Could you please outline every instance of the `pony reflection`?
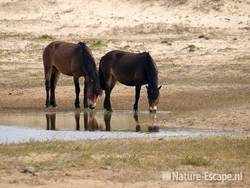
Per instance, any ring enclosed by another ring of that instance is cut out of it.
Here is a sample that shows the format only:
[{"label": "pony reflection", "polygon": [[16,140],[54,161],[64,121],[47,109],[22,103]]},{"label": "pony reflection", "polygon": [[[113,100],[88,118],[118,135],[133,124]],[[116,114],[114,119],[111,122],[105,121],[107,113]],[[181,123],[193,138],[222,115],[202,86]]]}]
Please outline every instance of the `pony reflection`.
[{"label": "pony reflection", "polygon": [[101,129],[101,127],[98,123],[98,122],[95,117],[96,113],[95,115],[95,111],[84,111],[84,129],[87,131],[95,131]]},{"label": "pony reflection", "polygon": [[[81,129],[86,131],[98,131],[96,130],[105,131],[111,131],[112,129],[112,117],[113,113],[111,112],[104,112],[103,117],[104,125],[97,120],[96,115],[96,111],[91,110],[87,110],[82,113],[79,112],[81,111],[75,111],[74,115],[75,123],[75,129],[76,131],[80,131]],[[45,114],[46,116],[46,130],[57,130],[56,125],[56,113],[54,112],[50,112]],[[150,114],[150,119],[154,121],[152,122],[147,122],[148,126],[147,131],[150,132],[158,132],[160,127],[156,126],[155,127],[156,114]],[[138,112],[134,112],[133,114],[133,118],[135,122],[134,126],[135,125],[134,129],[137,133],[138,132],[142,131],[141,124],[139,120],[139,116]],[[83,117],[83,127],[81,128],[81,117]],[[117,124],[118,122],[119,124],[119,118],[118,120]],[[116,122],[115,120],[113,123]]]},{"label": "pony reflection", "polygon": [[47,113],[46,116],[46,130],[56,130],[56,113]]}]

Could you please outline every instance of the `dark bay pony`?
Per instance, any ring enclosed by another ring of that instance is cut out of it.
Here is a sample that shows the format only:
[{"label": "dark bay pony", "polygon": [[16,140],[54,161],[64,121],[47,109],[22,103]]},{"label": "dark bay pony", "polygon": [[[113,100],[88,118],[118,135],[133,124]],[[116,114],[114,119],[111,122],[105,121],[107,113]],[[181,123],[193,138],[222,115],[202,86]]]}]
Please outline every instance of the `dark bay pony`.
[{"label": "dark bay pony", "polygon": [[117,51],[111,51],[106,54],[101,58],[99,68],[99,75],[101,88],[106,91],[105,92],[104,108],[109,111],[113,111],[112,110],[110,99],[111,92],[117,81],[125,85],[130,86],[135,86],[135,101],[133,109],[136,111],[138,110],[138,103],[140,95],[141,86],[148,83],[147,89],[149,108],[150,111],[153,112],[157,110],[157,105],[159,101],[159,91],[162,86],[158,87],[158,73],[156,65],[154,61],[148,52],[138,53],[133,53],[121,51],[115,50]]},{"label": "dark bay pony", "polygon": [[77,44],[58,41],[49,44],[44,50],[43,55],[43,59],[45,78],[46,100],[46,107],[52,106],[54,107],[56,106],[55,91],[56,86],[60,73],[62,73],[69,76],[73,76],[75,87],[76,98],[75,101],[75,107],[78,108],[80,107],[79,96],[80,91],[79,78],[83,76],[85,77],[84,86],[84,107],[95,108],[96,104],[96,100],[101,91],[97,71],[96,65],[94,59],[90,50],[85,43],[80,42]]}]

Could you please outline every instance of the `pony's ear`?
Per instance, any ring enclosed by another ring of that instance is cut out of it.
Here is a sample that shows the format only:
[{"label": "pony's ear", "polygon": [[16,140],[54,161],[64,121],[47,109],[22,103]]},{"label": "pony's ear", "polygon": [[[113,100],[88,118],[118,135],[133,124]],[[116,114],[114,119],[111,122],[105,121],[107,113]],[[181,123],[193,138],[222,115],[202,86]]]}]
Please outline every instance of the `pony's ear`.
[{"label": "pony's ear", "polygon": [[85,42],[81,42],[81,41],[77,43],[80,45],[86,46],[84,45],[86,45]]},{"label": "pony's ear", "polygon": [[162,86],[161,84],[158,88],[158,90],[160,90]]},{"label": "pony's ear", "polygon": [[78,45],[83,49],[87,48],[86,47],[86,46],[85,42],[79,42]]}]

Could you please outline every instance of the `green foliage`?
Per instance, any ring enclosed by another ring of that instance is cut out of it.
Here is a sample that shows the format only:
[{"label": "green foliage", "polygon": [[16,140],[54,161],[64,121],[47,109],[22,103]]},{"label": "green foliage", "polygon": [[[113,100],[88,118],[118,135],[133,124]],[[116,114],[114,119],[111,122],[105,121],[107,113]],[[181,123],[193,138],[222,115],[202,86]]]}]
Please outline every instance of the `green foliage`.
[{"label": "green foliage", "polygon": [[107,45],[104,41],[100,40],[96,40],[92,42],[90,46],[91,48],[98,49],[102,48],[107,46]]},{"label": "green foliage", "polygon": [[40,36],[39,39],[42,40],[53,40],[54,39],[53,36],[46,34],[44,34]]},{"label": "green foliage", "polygon": [[205,158],[200,156],[188,155],[183,158],[185,159],[182,159],[181,164],[185,165],[200,166],[207,166],[211,163]]}]

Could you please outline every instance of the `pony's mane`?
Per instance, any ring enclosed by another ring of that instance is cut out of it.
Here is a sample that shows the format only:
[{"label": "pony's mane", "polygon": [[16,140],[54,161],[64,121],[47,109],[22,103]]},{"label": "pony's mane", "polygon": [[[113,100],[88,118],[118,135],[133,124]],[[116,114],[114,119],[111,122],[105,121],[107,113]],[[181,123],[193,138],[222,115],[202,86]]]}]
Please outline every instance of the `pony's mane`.
[{"label": "pony's mane", "polygon": [[98,94],[100,89],[98,76],[97,73],[97,69],[95,61],[92,54],[90,50],[86,44],[82,42],[79,42],[78,44],[80,48],[83,60],[83,64],[87,75],[94,81],[94,90],[95,94]]},{"label": "pony's mane", "polygon": [[145,68],[148,82],[148,87],[151,93],[151,95],[152,99],[156,99],[159,95],[158,84],[158,71],[155,63],[151,56],[148,52],[144,52],[143,54],[145,57],[146,64]]}]

